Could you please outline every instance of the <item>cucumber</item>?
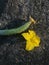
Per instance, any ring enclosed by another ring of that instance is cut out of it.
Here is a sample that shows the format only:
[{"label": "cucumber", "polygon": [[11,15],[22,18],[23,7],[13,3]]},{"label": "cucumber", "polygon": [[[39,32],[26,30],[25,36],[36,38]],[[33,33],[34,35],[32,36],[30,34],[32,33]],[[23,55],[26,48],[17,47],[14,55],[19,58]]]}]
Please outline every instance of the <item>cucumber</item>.
[{"label": "cucumber", "polygon": [[17,28],[11,29],[0,30],[0,35],[11,35],[20,33],[24,31],[29,27],[32,22],[35,23],[37,22],[31,17],[30,18],[29,22],[27,22],[23,25]]},{"label": "cucumber", "polygon": [[10,35],[20,33],[24,31],[30,26],[31,22],[28,22],[23,25],[17,28],[11,29],[0,30],[0,35]]}]

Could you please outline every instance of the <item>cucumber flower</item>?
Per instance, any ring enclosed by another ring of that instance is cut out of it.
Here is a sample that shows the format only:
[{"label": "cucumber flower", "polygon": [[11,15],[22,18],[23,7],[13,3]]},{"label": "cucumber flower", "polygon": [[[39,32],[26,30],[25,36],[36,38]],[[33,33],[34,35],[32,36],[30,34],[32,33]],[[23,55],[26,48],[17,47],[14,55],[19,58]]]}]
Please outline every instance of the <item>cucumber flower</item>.
[{"label": "cucumber flower", "polygon": [[29,30],[28,32],[24,33],[22,33],[22,36],[25,38],[26,42],[26,48],[24,48],[28,51],[31,51],[32,50],[36,47],[39,47],[40,41],[40,37],[34,32],[36,31]]}]

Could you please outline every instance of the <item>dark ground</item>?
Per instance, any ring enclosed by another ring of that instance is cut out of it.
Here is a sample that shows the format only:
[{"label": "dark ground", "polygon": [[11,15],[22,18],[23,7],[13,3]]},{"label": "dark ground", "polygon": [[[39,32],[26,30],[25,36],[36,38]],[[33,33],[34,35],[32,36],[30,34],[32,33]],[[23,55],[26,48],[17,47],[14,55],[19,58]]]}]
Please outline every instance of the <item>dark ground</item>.
[{"label": "dark ground", "polygon": [[[28,28],[30,29],[34,29],[36,32],[41,38],[41,42],[39,48],[35,48],[35,49],[29,52],[28,53],[25,49],[25,41],[21,35],[19,34],[20,35],[5,36],[0,36],[0,65],[49,65],[49,0],[0,0],[0,29],[4,29],[13,28],[21,25],[25,23],[24,21],[23,23],[24,19],[26,21],[30,20],[29,19],[30,14],[36,21],[40,21],[35,25],[32,25]],[[22,19],[23,21],[21,21]]]}]

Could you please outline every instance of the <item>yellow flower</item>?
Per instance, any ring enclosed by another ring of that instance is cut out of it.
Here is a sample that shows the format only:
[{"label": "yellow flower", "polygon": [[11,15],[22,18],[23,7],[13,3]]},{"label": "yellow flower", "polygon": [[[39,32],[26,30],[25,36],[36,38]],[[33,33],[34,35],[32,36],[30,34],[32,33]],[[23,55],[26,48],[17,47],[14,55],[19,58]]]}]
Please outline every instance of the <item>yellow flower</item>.
[{"label": "yellow flower", "polygon": [[41,38],[37,35],[36,35],[35,31],[29,30],[28,32],[24,33],[22,33],[22,36],[25,38],[26,42],[26,48],[24,48],[28,51],[32,50],[36,47],[39,47],[40,39]]}]

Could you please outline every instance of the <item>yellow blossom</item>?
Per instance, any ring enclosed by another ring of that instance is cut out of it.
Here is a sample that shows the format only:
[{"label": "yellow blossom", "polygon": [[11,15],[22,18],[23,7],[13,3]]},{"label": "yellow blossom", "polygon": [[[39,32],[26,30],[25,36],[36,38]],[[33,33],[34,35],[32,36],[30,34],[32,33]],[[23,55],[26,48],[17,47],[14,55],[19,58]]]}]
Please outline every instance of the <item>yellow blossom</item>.
[{"label": "yellow blossom", "polygon": [[28,51],[32,50],[36,47],[39,47],[40,39],[40,37],[34,32],[36,31],[29,30],[28,32],[24,33],[22,33],[22,36],[25,38],[26,42],[26,48],[24,48]]}]

